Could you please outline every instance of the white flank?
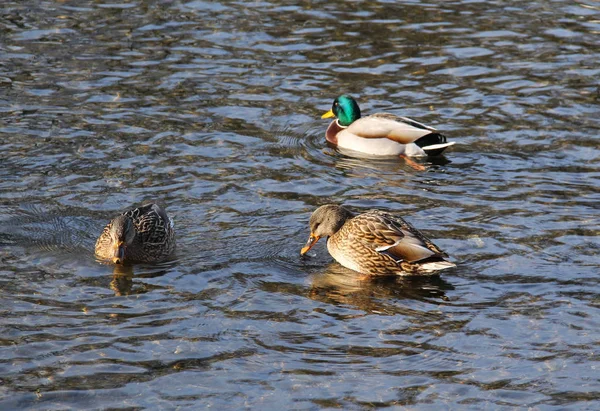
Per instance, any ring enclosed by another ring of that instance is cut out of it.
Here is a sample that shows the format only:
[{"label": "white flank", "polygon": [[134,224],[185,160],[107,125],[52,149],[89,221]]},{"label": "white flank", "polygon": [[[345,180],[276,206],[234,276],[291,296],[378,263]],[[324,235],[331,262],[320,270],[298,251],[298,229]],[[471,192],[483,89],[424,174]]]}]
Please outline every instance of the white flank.
[{"label": "white flank", "polygon": [[387,156],[394,156],[402,154],[405,146],[387,138],[365,138],[359,137],[352,133],[345,130],[343,130],[337,134],[337,144],[338,148],[346,149],[372,155]]}]

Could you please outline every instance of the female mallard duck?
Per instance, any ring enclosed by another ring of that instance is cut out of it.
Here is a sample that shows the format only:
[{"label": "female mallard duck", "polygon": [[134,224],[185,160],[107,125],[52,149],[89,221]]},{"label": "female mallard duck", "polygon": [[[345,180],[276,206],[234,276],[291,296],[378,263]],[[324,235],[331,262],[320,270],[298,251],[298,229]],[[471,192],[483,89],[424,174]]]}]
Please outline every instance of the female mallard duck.
[{"label": "female mallard duck", "polygon": [[95,254],[102,259],[110,259],[116,264],[122,264],[126,262],[158,262],[167,259],[173,252],[175,247],[174,228],[173,222],[167,215],[165,211],[155,204],[148,204],[125,212],[109,222],[98,239],[95,246]]},{"label": "female mallard duck", "polygon": [[342,95],[335,99],[331,110],[321,116],[324,118],[338,117],[329,126],[326,132],[326,140],[338,147],[371,155],[387,156],[402,155],[415,157],[424,156],[435,156],[441,154],[445,149],[456,143],[447,141],[444,135],[437,133],[435,129],[405,117],[401,117],[386,113],[377,113],[365,117],[361,117],[360,109],[356,101],[349,95]]},{"label": "female mallard duck", "polygon": [[310,227],[311,233],[308,241],[301,251],[302,256],[322,237],[327,236],[327,248],[332,257],[342,265],[363,274],[374,275],[428,275],[456,265],[446,260],[448,256],[419,231],[403,219],[381,211],[373,210],[356,216],[347,209],[341,206],[330,204],[319,207],[310,218]]}]

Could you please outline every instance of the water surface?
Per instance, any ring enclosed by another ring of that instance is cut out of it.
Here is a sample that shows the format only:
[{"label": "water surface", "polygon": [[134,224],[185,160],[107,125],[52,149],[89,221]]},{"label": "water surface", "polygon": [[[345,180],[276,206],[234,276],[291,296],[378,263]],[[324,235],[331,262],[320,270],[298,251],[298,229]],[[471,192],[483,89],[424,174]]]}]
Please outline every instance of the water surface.
[{"label": "water surface", "polygon": [[[0,194],[0,408],[4,409],[244,409],[490,408],[593,409],[600,407],[600,257],[600,153],[598,146],[600,127],[600,9],[597,2],[547,1],[432,1],[274,2],[192,1],[80,2],[8,0],[0,16]],[[320,243],[303,260],[298,254],[308,235],[308,217],[317,206],[331,202],[347,204],[357,211],[378,208],[396,212],[418,227],[449,253],[458,267],[434,278],[361,281],[334,262]],[[418,161],[426,170],[417,170],[400,159],[370,160],[347,157],[324,143],[327,121],[318,119],[341,92],[356,96],[364,113],[386,111],[415,118],[442,131],[457,144],[440,158]],[[104,224],[121,210],[150,201],[161,202],[175,221],[178,240],[177,259],[163,264],[116,267],[95,261],[92,247]]]}]

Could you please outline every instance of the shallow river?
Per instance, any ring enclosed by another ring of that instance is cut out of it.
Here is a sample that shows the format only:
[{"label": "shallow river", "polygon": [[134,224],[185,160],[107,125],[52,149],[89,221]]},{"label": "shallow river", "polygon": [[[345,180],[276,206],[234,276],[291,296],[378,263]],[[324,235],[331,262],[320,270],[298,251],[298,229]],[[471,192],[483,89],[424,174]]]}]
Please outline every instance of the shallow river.
[{"label": "shallow river", "polygon": [[[469,408],[600,409],[600,4],[592,1],[318,1],[244,2],[7,0],[0,11],[0,409],[272,409]],[[362,281],[331,259],[322,240],[304,259],[298,253],[309,235],[308,218],[317,205],[344,202],[357,211],[377,208],[399,213],[448,252],[457,267],[433,278]],[[324,135],[329,121],[319,118],[342,92],[355,95],[365,114],[381,111],[412,117],[443,131],[455,144],[440,158],[417,160],[423,171],[400,159],[371,160],[349,157],[326,145]],[[151,201],[162,203],[175,221],[178,245],[176,260],[157,265],[114,266],[95,261],[92,247],[106,222],[124,209]]]}]

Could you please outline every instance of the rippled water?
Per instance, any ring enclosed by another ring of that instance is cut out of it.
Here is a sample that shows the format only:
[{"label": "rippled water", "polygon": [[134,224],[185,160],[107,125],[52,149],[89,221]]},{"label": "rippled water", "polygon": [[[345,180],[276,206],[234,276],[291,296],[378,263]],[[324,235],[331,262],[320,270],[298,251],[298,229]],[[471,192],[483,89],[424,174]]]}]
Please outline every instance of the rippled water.
[{"label": "rippled water", "polygon": [[[600,7],[597,2],[549,1],[258,2],[160,1],[114,2],[6,1],[0,14],[0,148],[0,260],[0,408],[5,409],[83,409],[262,408],[266,409],[471,408],[597,409],[600,405],[600,217]],[[333,261],[321,243],[303,260],[298,254],[308,235],[308,217],[317,206],[329,202],[395,211],[428,234],[459,266],[436,278],[362,281]],[[399,159],[369,160],[346,157],[324,144],[327,121],[318,119],[339,93],[353,93],[365,113],[384,111],[414,117],[441,130],[458,143],[437,160],[418,160],[427,170],[419,171]],[[175,219],[178,241],[177,260],[163,264],[118,268],[95,261],[92,245],[107,220],[125,208],[158,200]]]}]

